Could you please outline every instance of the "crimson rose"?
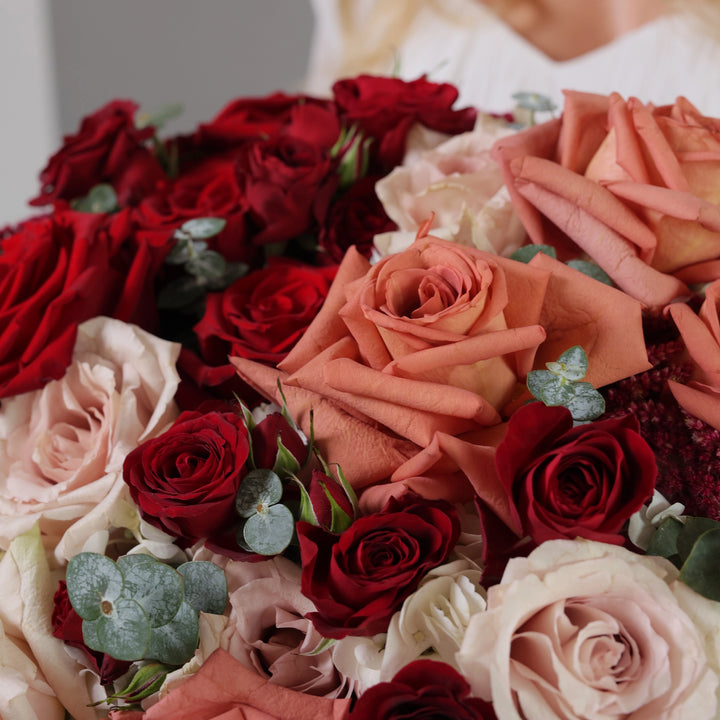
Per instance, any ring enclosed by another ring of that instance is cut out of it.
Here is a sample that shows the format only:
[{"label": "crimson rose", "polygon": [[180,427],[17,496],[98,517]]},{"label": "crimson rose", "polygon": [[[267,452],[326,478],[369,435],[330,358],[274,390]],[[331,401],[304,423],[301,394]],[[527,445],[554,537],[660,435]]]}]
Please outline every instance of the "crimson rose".
[{"label": "crimson rose", "polygon": [[404,154],[407,134],[414,123],[419,123],[431,129],[450,134],[456,134],[469,131],[474,127],[477,112],[473,107],[454,111],[452,107],[458,96],[458,90],[450,84],[429,82],[424,76],[410,82],[397,78],[363,75],[353,78],[340,80],[333,85],[333,95],[342,118],[348,126],[356,125],[363,133],[377,139],[377,147],[370,148],[382,167],[390,169],[401,163]]},{"label": "crimson rose", "polygon": [[42,187],[41,194],[31,201],[31,205],[44,205],[59,200],[70,200],[86,195],[91,188],[100,183],[110,183],[115,190],[120,205],[135,204],[143,197],[152,193],[157,183],[166,177],[157,160],[145,144],[154,135],[155,129],[151,126],[140,129],[135,126],[135,113],[138,107],[134,102],[117,100],[109,103],[83,119],[77,134],[65,136],[63,146],[50,159],[40,176]]},{"label": "crimson rose", "polygon": [[228,365],[228,356],[237,356],[274,364],[283,359],[303,334],[322,306],[336,272],[336,267],[316,268],[285,258],[272,258],[266,268],[242,277],[222,292],[207,294],[205,315],[194,329],[200,341],[203,357],[214,366]]},{"label": "crimson rose", "polygon": [[277,463],[279,454],[278,439],[284,447],[293,457],[299,466],[303,466],[307,460],[308,450],[306,443],[296,429],[292,427],[286,418],[279,411],[269,414],[254,427],[251,433],[251,439],[253,455],[253,462],[256,468],[273,469]]},{"label": "crimson rose", "polygon": [[460,529],[458,517],[452,505],[443,501],[429,501],[413,496],[404,501],[392,499],[383,511],[357,519],[340,536],[305,522],[298,522],[297,528],[302,560],[301,590],[315,603],[317,611],[308,615],[317,629],[326,638],[340,638],[350,635],[371,635],[386,631],[391,617],[430,569],[444,562],[456,544]]},{"label": "crimson rose", "polygon": [[234,501],[236,493],[242,479],[247,472],[246,463],[249,453],[249,438],[243,419],[236,414],[216,411],[205,413],[187,411],[163,434],[144,443],[129,453],[124,462],[124,480],[128,484],[132,498],[147,521],[172,535],[192,542],[202,538],[217,537],[228,531],[236,517]]},{"label": "crimson rose", "polygon": [[443,662],[422,659],[414,661],[400,670],[390,682],[385,682],[372,686],[361,695],[349,716],[350,720],[461,720],[495,720],[496,716],[490,704],[479,698],[470,697],[470,685],[455,669]]},{"label": "crimson rose", "polygon": [[640,434],[637,420],[630,416],[600,420],[574,427],[570,411],[563,407],[548,407],[540,402],[534,402],[521,408],[511,417],[506,436],[496,450],[495,461],[497,472],[511,500],[511,510],[516,524],[538,544],[551,539],[580,537],[613,544],[622,544],[621,530],[624,524],[653,494],[657,472],[654,454]]}]

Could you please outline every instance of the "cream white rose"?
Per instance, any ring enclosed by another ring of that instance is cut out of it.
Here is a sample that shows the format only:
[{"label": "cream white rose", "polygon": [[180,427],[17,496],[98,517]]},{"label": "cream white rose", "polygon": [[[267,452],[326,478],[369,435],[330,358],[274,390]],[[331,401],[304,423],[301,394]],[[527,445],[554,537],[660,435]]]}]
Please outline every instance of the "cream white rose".
[{"label": "cream white rose", "polygon": [[499,720],[569,719],[608,720],[618,718],[637,720],[710,720],[716,716],[718,677],[709,665],[702,635],[674,595],[670,586],[677,578],[677,569],[662,558],[638,555],[622,548],[589,541],[558,540],[544,543],[527,557],[510,560],[501,583],[488,591],[488,610],[472,618],[456,661],[477,696],[492,700]]},{"label": "cream white rose", "polygon": [[130,499],[122,477],[122,464],[127,453],[143,441],[160,433],[178,416],[173,399],[179,380],[175,367],[180,345],[162,340],[136,327],[113,319],[97,317],[80,325],[71,364],[62,379],[50,382],[39,390],[4,399],[0,411],[0,548],[7,548],[13,539],[39,522],[47,548],[54,548],[58,562],[62,563],[77,552],[94,532],[108,528],[120,505]]},{"label": "cream white rose", "polygon": [[498,165],[490,156],[489,150],[495,140],[514,131],[498,121],[481,115],[474,131],[455,136],[434,148],[409,154],[401,165],[376,184],[376,191],[389,217],[398,225],[399,231],[382,234],[376,237],[375,244],[382,256],[406,249],[413,241],[419,226],[434,212],[433,235],[499,254],[508,255],[520,245],[525,233],[514,211]]}]

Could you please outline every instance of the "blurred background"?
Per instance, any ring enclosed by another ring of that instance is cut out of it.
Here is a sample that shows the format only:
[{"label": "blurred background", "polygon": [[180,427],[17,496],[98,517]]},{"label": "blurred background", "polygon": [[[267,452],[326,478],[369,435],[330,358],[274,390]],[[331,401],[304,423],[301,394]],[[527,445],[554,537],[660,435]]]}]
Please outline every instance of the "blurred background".
[{"label": "blurred background", "polygon": [[264,95],[276,90],[296,91],[302,83],[312,32],[312,15],[308,0],[87,0],[0,0],[0,227],[26,217],[31,212],[25,203],[39,191],[38,174],[60,143],[62,135],[76,131],[81,118],[114,98],[133,99],[147,112],[171,103],[183,103],[184,112],[164,128],[167,134],[189,131],[200,122],[210,120],[228,101],[239,96]]}]

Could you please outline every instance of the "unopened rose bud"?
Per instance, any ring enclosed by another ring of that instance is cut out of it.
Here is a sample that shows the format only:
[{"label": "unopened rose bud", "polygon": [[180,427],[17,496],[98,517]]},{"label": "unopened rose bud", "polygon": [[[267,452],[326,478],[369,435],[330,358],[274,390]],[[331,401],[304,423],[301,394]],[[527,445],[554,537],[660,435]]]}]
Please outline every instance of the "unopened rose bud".
[{"label": "unopened rose bud", "polygon": [[295,473],[306,463],[308,455],[307,441],[300,431],[294,428],[279,411],[268,415],[252,429],[251,436],[253,461],[256,468],[267,469],[272,469],[282,478]]}]

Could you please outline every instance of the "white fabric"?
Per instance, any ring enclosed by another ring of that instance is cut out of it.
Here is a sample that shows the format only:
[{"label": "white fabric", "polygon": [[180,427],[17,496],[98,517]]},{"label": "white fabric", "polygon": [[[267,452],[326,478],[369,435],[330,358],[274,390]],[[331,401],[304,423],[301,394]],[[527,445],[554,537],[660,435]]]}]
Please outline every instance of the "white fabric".
[{"label": "white fabric", "polygon": [[[439,14],[428,4],[416,16],[397,49],[396,74],[405,79],[413,79],[425,73],[433,81],[454,83],[460,90],[459,105],[472,105],[489,112],[506,112],[514,106],[512,94],[519,91],[537,92],[550,97],[561,109],[563,88],[606,94],[613,91],[659,105],[674,101],[677,96],[684,95],[705,115],[720,117],[720,83],[717,78],[720,65],[720,40],[696,27],[691,19],[678,15],[663,16],[623,35],[609,44],[567,61],[554,61],[491,13],[477,0],[441,0],[446,14]],[[343,63],[342,38],[336,0],[311,0],[316,20],[306,91],[316,94],[327,94]],[[393,0],[359,0],[358,28],[374,9]],[[393,67],[377,68],[372,71],[391,73]]]}]

